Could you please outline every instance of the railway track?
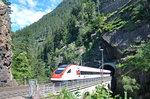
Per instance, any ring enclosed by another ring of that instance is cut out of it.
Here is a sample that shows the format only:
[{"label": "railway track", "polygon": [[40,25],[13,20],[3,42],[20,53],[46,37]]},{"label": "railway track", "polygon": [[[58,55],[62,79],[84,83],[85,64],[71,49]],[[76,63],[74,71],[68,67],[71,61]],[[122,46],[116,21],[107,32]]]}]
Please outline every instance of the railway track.
[{"label": "railway track", "polygon": [[9,91],[22,89],[27,89],[28,87],[28,85],[24,85],[20,86],[10,87],[0,87],[0,93],[5,91]]},{"label": "railway track", "polygon": [[22,86],[12,87],[6,87],[0,88],[0,99],[5,99],[13,97],[21,96],[28,95],[29,92],[27,84],[26,86]]},{"label": "railway track", "polygon": [[[22,86],[8,87],[0,87],[0,99],[5,99],[19,96],[26,96],[26,98],[29,94],[29,85],[20,85]],[[45,84],[41,84],[40,86],[41,88],[47,85],[52,85],[52,83],[47,83]]]}]

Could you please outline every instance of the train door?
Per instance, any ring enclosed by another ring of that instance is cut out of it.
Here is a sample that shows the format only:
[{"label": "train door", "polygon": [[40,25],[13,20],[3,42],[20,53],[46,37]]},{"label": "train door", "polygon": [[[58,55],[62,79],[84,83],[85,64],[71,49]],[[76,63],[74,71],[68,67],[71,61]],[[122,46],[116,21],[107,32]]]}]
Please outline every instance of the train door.
[{"label": "train door", "polygon": [[67,78],[68,80],[72,80],[73,78],[73,70],[70,68],[67,72]]},{"label": "train door", "polygon": [[81,74],[80,73],[80,68],[77,68],[76,74],[78,77],[77,78],[79,79]]}]

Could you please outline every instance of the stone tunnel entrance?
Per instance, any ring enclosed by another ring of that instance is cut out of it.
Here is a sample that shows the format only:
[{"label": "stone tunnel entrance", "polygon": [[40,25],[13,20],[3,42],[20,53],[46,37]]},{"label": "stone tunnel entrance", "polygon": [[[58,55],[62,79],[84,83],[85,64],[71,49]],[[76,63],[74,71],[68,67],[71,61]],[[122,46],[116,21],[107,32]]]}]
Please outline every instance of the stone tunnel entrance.
[{"label": "stone tunnel entrance", "polygon": [[104,69],[109,70],[111,71],[111,75],[114,75],[115,71],[115,70],[112,66],[108,65],[104,65]]},{"label": "stone tunnel entrance", "polygon": [[[114,76],[116,67],[115,63],[104,63],[103,68],[107,70],[111,70],[111,78],[112,76],[111,85],[111,90],[114,92],[116,88],[116,78]],[[102,64],[101,66],[98,68],[102,68]]]},{"label": "stone tunnel entrance", "polygon": [[[115,72],[115,69],[116,67],[114,63],[104,63],[103,68],[104,69],[112,71],[111,72],[111,76],[113,76]],[[102,64],[101,66],[98,68],[102,68]]]}]

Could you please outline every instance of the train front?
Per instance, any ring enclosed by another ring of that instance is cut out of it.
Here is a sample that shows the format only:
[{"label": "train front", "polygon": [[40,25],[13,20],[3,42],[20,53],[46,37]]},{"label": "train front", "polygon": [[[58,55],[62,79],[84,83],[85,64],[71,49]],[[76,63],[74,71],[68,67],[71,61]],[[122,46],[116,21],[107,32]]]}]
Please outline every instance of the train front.
[{"label": "train front", "polygon": [[68,65],[62,65],[58,67],[53,73],[51,77],[51,81],[53,82],[64,81],[63,74],[64,76],[65,70],[66,70]]}]

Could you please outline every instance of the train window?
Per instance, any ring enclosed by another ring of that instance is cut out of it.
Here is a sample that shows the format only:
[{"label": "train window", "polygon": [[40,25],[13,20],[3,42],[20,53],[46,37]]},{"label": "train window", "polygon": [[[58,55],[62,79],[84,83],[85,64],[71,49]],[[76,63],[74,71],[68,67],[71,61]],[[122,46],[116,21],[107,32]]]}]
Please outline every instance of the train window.
[{"label": "train window", "polygon": [[66,73],[71,73],[71,68],[70,70]]},{"label": "train window", "polygon": [[93,72],[85,71],[81,71],[81,75],[96,75],[100,73],[98,72]]},{"label": "train window", "polygon": [[65,68],[69,65],[62,65],[60,66],[58,67],[60,68]]},{"label": "train window", "polygon": [[63,72],[65,68],[58,68],[55,73],[55,74],[59,74]]},{"label": "train window", "polygon": [[63,70],[58,70],[54,73],[57,74],[59,74],[63,72]]}]

